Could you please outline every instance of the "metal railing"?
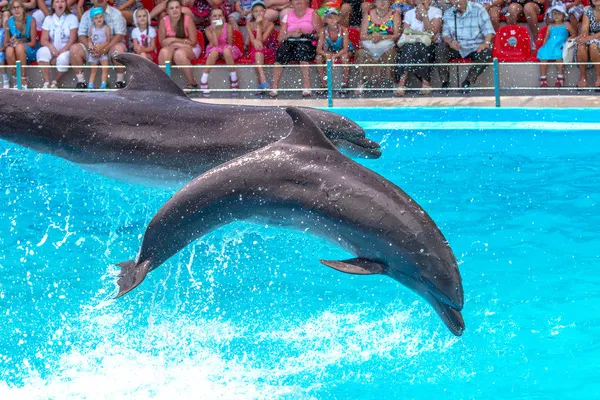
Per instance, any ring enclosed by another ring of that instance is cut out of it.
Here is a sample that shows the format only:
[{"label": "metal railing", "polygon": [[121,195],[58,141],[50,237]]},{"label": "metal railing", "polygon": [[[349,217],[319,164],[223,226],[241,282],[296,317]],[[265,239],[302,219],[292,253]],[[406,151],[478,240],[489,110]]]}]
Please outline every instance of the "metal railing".
[{"label": "metal railing", "polygon": [[[427,88],[433,92],[438,91],[451,92],[455,91],[468,92],[486,90],[493,90],[496,108],[501,106],[501,90],[524,91],[535,90],[570,91],[576,90],[581,91],[598,91],[597,87],[576,88],[571,86],[559,87],[512,87],[508,86],[502,87],[500,76],[500,66],[518,66],[522,65],[537,66],[544,64],[551,65],[575,66],[584,64],[589,67],[600,63],[589,62],[585,63],[574,62],[570,63],[542,62],[520,62],[500,63],[495,57],[491,63],[434,63],[428,64],[424,63],[418,64],[334,64],[331,60],[327,60],[326,64],[292,65],[285,65],[284,68],[326,68],[326,89],[328,106],[333,108],[334,98],[334,93],[340,91],[341,87],[334,87],[334,71],[343,68],[351,68],[355,70],[362,68],[374,68],[381,67],[396,68],[401,66],[410,67],[418,66],[435,68],[441,66],[456,67],[456,81],[460,81],[458,68],[470,68],[476,66],[482,66],[491,67],[493,71],[493,86],[485,87],[464,87]],[[57,68],[53,65],[38,65],[34,66],[28,65],[22,66],[20,61],[17,61],[15,67],[5,66],[9,68],[16,68],[16,87],[19,91],[23,89],[22,83],[21,68],[41,69],[46,68]],[[206,65],[177,66],[168,61],[164,65],[160,65],[167,75],[171,77],[174,70],[186,68],[197,69],[204,69]],[[324,88],[312,88],[308,89],[300,88],[278,88],[277,91],[286,92],[298,92],[306,90],[313,92],[322,92]],[[375,87],[374,88],[359,88],[363,91],[396,91],[397,87]],[[92,90],[99,91],[110,91],[115,89],[70,89],[49,89],[47,90],[88,91]],[[221,89],[211,88],[210,92],[231,92],[234,90],[225,88]],[[210,69],[230,69],[229,65],[212,65]],[[256,65],[235,64],[235,68],[255,68]],[[235,92],[257,92],[254,88],[243,89],[235,89]],[[86,64],[85,66],[68,66],[68,68],[85,69],[94,68]],[[406,87],[402,90],[409,92],[422,90],[422,88],[410,88]],[[272,64],[260,65],[266,69],[271,69],[277,66]],[[185,89],[186,92],[202,92],[204,89]],[[355,91],[360,87],[346,87],[346,91],[351,92]],[[119,66],[109,65],[110,69],[123,68]]]}]

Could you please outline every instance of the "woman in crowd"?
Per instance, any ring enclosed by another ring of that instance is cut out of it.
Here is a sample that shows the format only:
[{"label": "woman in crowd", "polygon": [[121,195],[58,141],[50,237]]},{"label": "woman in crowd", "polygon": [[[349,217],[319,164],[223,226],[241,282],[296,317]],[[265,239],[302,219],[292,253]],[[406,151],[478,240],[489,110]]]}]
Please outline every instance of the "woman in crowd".
[{"label": "woman in crowd", "polygon": [[51,84],[50,81],[50,68],[41,68],[44,79],[43,88],[57,88],[58,83],[64,74],[68,71],[68,67],[70,63],[70,54],[69,49],[77,40],[77,34],[79,22],[76,16],[71,14],[68,8],[67,0],[53,0],[51,4],[51,9],[55,12],[44,19],[40,41],[42,47],[37,52],[37,61],[40,66],[56,65],[57,74]]},{"label": "woman in crowd", "polygon": [[366,82],[369,81],[374,84],[382,78],[390,82],[392,81],[392,68],[388,66],[377,66],[381,64],[391,64],[396,62],[396,42],[400,36],[400,28],[401,20],[399,14],[390,8],[390,0],[376,0],[374,9],[370,10],[362,22],[361,29],[361,49],[357,50],[356,64],[373,64],[373,67],[360,67],[360,76],[361,80],[357,90],[357,94],[362,94]]},{"label": "woman in crowd", "polygon": [[[435,56],[435,48],[440,39],[440,34],[442,22],[442,11],[435,7],[431,6],[431,0],[415,0],[416,7],[406,12],[404,20],[404,25],[405,37],[411,36],[407,31],[414,32],[413,37],[415,41],[406,43],[402,45],[398,59],[399,66],[398,71],[399,80],[395,94],[402,97],[409,73],[413,73],[422,83],[422,89],[420,93],[425,95],[431,93],[431,81],[432,67],[418,64],[428,64],[433,63]],[[417,64],[414,66],[405,66],[401,64]]]},{"label": "woman in crowd", "polygon": [[27,88],[26,68],[24,68],[28,62],[32,62],[36,60],[36,53],[38,45],[37,40],[36,23],[32,16],[26,14],[22,0],[11,0],[10,9],[12,15],[8,20],[8,34],[5,39],[8,45],[6,52],[7,65],[15,66],[18,59],[21,63],[21,70],[22,84],[23,88]]},{"label": "woman in crowd", "polygon": [[298,62],[302,65],[301,69],[302,83],[304,89],[302,93],[305,98],[311,96],[309,69],[308,64],[316,58],[316,42],[317,36],[323,27],[321,19],[313,9],[307,7],[307,0],[292,0],[292,11],[286,14],[281,23],[279,38],[281,45],[277,51],[274,72],[273,90],[269,93],[271,97],[279,96],[277,91],[283,70],[283,66],[293,62]]},{"label": "woman in crowd", "polygon": [[[201,49],[197,42],[196,25],[191,17],[182,13],[181,4],[179,0],[167,0],[166,6],[168,15],[163,18],[160,22],[159,29],[159,41],[162,47],[159,53],[159,64],[163,65],[166,61],[170,61],[179,66],[186,65],[191,65],[191,61],[200,57]],[[190,68],[182,68],[182,71],[188,83],[186,89],[194,89],[199,87]]]},{"label": "woman in crowd", "polygon": [[[591,6],[586,9],[580,27],[580,35],[577,39],[578,46],[577,51],[577,61],[581,63],[588,63],[590,60],[596,63],[600,63],[600,0],[591,0]],[[586,76],[586,64],[579,64],[580,75],[578,83],[578,87],[588,87]],[[594,64],[596,76],[594,87],[600,88],[600,64]]]}]

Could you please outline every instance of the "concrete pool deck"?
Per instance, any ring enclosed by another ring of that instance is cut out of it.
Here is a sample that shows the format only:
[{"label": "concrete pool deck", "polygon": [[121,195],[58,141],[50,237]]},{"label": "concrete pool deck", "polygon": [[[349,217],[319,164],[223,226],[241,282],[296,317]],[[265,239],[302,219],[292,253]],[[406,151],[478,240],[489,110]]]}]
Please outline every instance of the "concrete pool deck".
[{"label": "concrete pool deck", "polygon": [[[344,99],[334,99],[333,103],[334,107],[495,107],[495,100],[494,96],[484,96],[474,97],[422,97],[388,98]],[[588,95],[566,96],[555,95],[545,96],[537,95],[533,96],[501,96],[501,107],[553,108],[600,108],[600,95]],[[223,104],[242,104],[262,106],[300,106],[327,107],[327,99],[286,99],[282,98],[272,99],[267,97],[252,99],[238,98],[234,99],[228,98],[198,98],[194,100],[206,103]]]}]

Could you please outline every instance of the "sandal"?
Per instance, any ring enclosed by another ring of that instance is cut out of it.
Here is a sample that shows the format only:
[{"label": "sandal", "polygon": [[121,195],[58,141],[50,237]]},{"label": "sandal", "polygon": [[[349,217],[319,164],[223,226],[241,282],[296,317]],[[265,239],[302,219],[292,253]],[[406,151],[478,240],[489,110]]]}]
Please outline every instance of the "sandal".
[{"label": "sandal", "polygon": [[50,86],[51,89],[56,89],[58,88],[58,84],[56,80],[52,81],[52,82]]},{"label": "sandal", "polygon": [[564,86],[565,80],[564,75],[559,74],[558,76],[557,74],[557,80],[555,84],[555,87],[559,88]]},{"label": "sandal", "polygon": [[394,95],[397,97],[401,97],[405,96],[405,91],[404,87],[396,87],[398,88],[394,91]]},{"label": "sandal", "polygon": [[311,91],[309,90],[303,90],[302,93],[303,98],[310,98],[312,95]]},{"label": "sandal", "polygon": [[540,87],[542,88],[546,88],[548,87],[547,78],[545,77],[540,77]]},{"label": "sandal", "polygon": [[198,84],[196,83],[188,83],[185,87],[185,89],[191,90],[196,89],[198,89]]},{"label": "sandal", "polygon": [[269,92],[269,95],[271,98],[275,98],[279,96],[278,90],[274,89]]},{"label": "sandal", "polygon": [[422,88],[419,93],[421,95],[427,96],[432,94],[432,89],[431,85],[423,85]]},{"label": "sandal", "polygon": [[230,83],[230,88],[233,90],[239,89],[239,80],[231,80]]}]

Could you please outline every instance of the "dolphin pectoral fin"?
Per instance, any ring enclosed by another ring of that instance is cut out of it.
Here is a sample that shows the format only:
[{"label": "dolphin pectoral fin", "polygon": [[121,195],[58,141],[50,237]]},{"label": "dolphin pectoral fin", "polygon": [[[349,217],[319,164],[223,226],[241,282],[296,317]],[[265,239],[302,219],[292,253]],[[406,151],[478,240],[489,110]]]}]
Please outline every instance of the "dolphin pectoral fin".
[{"label": "dolphin pectoral fin", "polygon": [[132,260],[117,264],[117,266],[121,267],[121,271],[117,282],[119,286],[119,292],[115,298],[115,299],[120,297],[127,293],[139,285],[145,278],[148,272],[150,264],[149,260],[143,262],[139,264]]},{"label": "dolphin pectoral fin", "polygon": [[329,267],[344,273],[361,275],[382,274],[385,269],[383,264],[364,258],[355,258],[341,261],[331,260],[320,260],[321,263]]}]

